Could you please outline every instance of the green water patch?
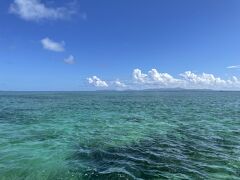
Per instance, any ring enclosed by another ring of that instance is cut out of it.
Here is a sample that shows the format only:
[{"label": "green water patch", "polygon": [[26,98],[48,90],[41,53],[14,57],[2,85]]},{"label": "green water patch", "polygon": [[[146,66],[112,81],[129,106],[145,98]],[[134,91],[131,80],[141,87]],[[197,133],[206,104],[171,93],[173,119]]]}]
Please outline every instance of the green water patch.
[{"label": "green water patch", "polygon": [[39,180],[70,179],[193,179],[239,179],[240,159],[240,138],[239,134],[240,124],[239,117],[240,93],[234,92],[79,92],[73,93],[45,92],[13,93],[0,94],[0,179],[35,179]]}]

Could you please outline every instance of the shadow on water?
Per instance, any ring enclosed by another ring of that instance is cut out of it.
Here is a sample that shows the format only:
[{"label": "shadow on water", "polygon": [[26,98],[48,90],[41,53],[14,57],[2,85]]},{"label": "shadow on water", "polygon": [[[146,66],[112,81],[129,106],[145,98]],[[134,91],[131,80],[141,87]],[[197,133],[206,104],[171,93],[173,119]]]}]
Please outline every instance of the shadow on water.
[{"label": "shadow on water", "polygon": [[[220,139],[215,137],[211,138],[205,137],[199,137],[190,132],[192,131],[176,129],[175,134],[181,134],[181,136],[175,136],[173,132],[165,136],[153,135],[145,139],[127,146],[102,148],[104,147],[86,147],[79,145],[74,147],[74,152],[67,160],[71,172],[78,175],[84,179],[167,179],[171,178],[184,179],[207,179],[216,177],[221,174],[227,177],[239,177],[239,170],[234,164],[234,155],[229,152],[227,148],[222,147],[222,143],[231,144],[228,140]],[[235,146],[231,147],[233,151],[236,144],[232,143]]]},{"label": "shadow on water", "polygon": [[[235,177],[239,177],[240,173],[234,163],[231,166],[231,162],[234,162],[234,157],[238,158],[234,152],[239,145],[239,142],[231,141],[232,137],[228,138],[222,138],[219,136],[207,137],[201,136],[199,132],[188,129],[184,126],[180,127],[165,135],[152,134],[144,139],[126,146],[111,147],[95,146],[89,146],[80,144],[74,147],[73,152],[66,160],[70,172],[80,179],[175,179],[209,179],[213,178],[210,174],[226,174]],[[37,138],[37,141],[41,141],[53,138],[53,139],[58,138],[60,134],[38,131],[32,132],[31,141]],[[44,134],[49,134],[45,138]]]}]

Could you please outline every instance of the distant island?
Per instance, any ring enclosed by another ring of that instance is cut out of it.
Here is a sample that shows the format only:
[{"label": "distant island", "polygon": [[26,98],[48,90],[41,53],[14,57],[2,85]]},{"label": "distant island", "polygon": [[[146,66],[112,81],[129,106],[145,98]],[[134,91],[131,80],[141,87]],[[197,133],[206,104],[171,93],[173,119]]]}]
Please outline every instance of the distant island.
[{"label": "distant island", "polygon": [[139,91],[150,92],[148,91],[152,92],[155,91],[153,92],[162,91],[225,91],[223,90],[204,89],[193,89],[177,88],[151,88],[149,89],[132,89],[116,90],[115,89],[109,90],[95,90],[98,92],[110,92],[117,91],[115,92],[121,91],[125,91],[123,92],[130,91]]}]

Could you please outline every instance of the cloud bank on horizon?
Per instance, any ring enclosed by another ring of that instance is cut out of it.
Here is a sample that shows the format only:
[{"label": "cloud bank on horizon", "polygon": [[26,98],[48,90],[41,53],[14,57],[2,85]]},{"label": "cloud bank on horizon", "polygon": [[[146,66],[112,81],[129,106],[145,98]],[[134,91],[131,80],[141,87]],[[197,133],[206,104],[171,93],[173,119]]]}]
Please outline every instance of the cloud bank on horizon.
[{"label": "cloud bank on horizon", "polygon": [[167,73],[160,73],[157,69],[153,69],[149,70],[147,74],[143,73],[139,68],[133,70],[132,75],[132,79],[125,82],[121,82],[120,80],[112,81],[108,82],[100,79],[99,77],[95,76],[91,78],[87,78],[89,84],[94,86],[97,88],[107,88],[124,90],[125,89],[131,89],[135,90],[142,89],[167,88],[175,88],[196,89],[202,89],[225,90],[240,90],[240,78],[233,76],[229,79],[225,80],[208,73],[196,74],[190,71],[185,72],[180,74],[178,78],[176,78],[171,75]]},{"label": "cloud bank on horizon", "polygon": [[89,84],[91,84],[95,86],[96,87],[109,87],[109,85],[107,83],[96,76],[92,76],[92,77],[87,78]]}]

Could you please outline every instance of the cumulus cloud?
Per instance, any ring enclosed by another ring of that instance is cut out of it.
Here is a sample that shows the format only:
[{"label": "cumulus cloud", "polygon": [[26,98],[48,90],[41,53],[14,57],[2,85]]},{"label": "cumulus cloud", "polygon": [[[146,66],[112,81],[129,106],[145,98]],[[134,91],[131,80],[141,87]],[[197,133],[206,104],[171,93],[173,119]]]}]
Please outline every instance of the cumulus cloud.
[{"label": "cumulus cloud", "polygon": [[119,80],[115,80],[117,81],[114,81],[114,85],[119,88],[125,88],[126,86],[126,84],[122,82],[119,81]]},{"label": "cumulus cloud", "polygon": [[240,65],[235,65],[231,66],[226,67],[229,69],[240,69]]},{"label": "cumulus cloud", "polygon": [[227,81],[224,80],[218,77],[216,77],[212,74],[203,73],[201,74],[196,74],[190,71],[187,71],[179,75],[184,78],[184,79],[190,86],[194,87],[194,86],[198,88],[198,87],[202,87],[211,88],[211,87],[216,88],[223,87],[227,85]]},{"label": "cumulus cloud", "polygon": [[167,73],[160,73],[155,69],[150,70],[148,73],[150,78],[150,82],[151,81],[154,83],[158,83],[164,85],[175,84],[177,84],[182,81],[178,79],[176,79],[169,74]]},{"label": "cumulus cloud", "polygon": [[67,64],[75,64],[75,60],[74,56],[70,55],[70,56],[64,59],[64,62]]},{"label": "cumulus cloud", "polygon": [[170,75],[171,74],[165,73],[161,73],[156,70],[157,69],[150,69],[152,70],[148,71],[148,74],[144,74],[140,69],[134,69],[133,72],[133,77],[134,81],[141,84],[155,85],[164,86],[173,85],[177,85],[182,82],[181,81],[181,80],[175,78]]},{"label": "cumulus cloud", "polygon": [[39,0],[14,0],[14,2],[10,5],[9,12],[13,14],[15,14],[21,17],[22,19],[30,21],[49,20],[65,19],[70,17],[71,15],[75,13],[75,12],[72,8],[60,7],[53,8],[49,7],[45,7],[47,6]]},{"label": "cumulus cloud", "polygon": [[221,90],[228,89],[239,89],[240,87],[240,78],[238,78],[234,76],[232,78],[225,80],[215,76],[211,74],[206,73],[196,74],[190,71],[186,71],[186,72],[179,74],[181,75],[177,78],[176,78],[171,75],[167,73],[162,73],[157,71],[159,70],[155,69],[151,69],[147,74],[145,74],[139,69],[134,69],[132,74],[134,82],[137,82],[138,86],[140,85],[141,88],[171,88],[176,87],[190,89],[223,89]]},{"label": "cumulus cloud", "polygon": [[52,51],[61,52],[65,50],[64,48],[64,44],[63,40],[62,42],[56,42],[46,37],[47,38],[42,39],[41,42],[42,45],[44,49],[50,50]]},{"label": "cumulus cloud", "polygon": [[93,77],[87,78],[89,84],[94,85],[96,87],[108,87],[108,84],[107,83],[96,76],[91,76]]},{"label": "cumulus cloud", "polygon": [[134,79],[138,82],[143,83],[147,81],[147,74],[143,74],[141,70],[139,69],[134,69],[132,74]]},{"label": "cumulus cloud", "polygon": [[196,74],[191,71],[187,71],[178,75],[178,77],[174,77],[167,73],[160,72],[156,69],[152,69],[145,73],[141,71],[143,70],[138,69],[134,69],[132,73],[132,79],[124,82],[120,82],[119,80],[107,82],[101,80],[96,76],[91,77],[93,78],[88,78],[89,83],[94,85],[97,87],[109,87],[119,89],[123,89],[127,87],[130,89],[139,89],[170,88],[174,88],[197,89],[203,89],[224,90],[240,90],[240,77],[234,76],[228,79],[223,79],[212,74],[204,73]]},{"label": "cumulus cloud", "polygon": [[234,75],[231,79],[227,80],[227,84],[232,88],[235,89],[240,88],[240,78],[238,78],[235,76]]}]

